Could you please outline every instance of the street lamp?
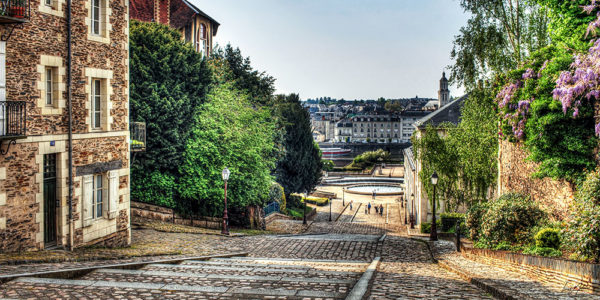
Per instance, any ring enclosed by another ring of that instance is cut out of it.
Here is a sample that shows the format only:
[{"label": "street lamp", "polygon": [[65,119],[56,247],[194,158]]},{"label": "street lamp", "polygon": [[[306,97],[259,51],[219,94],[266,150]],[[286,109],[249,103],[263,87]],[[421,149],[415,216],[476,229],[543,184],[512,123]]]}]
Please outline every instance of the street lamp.
[{"label": "street lamp", "polygon": [[408,199],[401,196],[401,205],[405,206],[404,207],[405,216],[404,220],[404,224],[406,225],[408,224],[407,215],[407,210],[408,206],[407,205]]},{"label": "street lamp", "polygon": [[329,199],[329,209],[330,207],[329,214],[329,222],[333,221],[332,220],[332,199]]},{"label": "street lamp", "polygon": [[222,172],[222,178],[224,181],[224,208],[223,221],[223,225],[221,234],[225,235],[229,235],[228,224],[227,202],[227,182],[229,178],[230,174],[230,170],[226,167]]},{"label": "street lamp", "polygon": [[411,193],[411,206],[410,223],[411,229],[415,229],[414,224],[415,224],[414,207],[414,193]]},{"label": "street lamp", "polygon": [[433,186],[433,213],[431,226],[430,241],[437,241],[437,236],[436,215],[436,186],[438,182],[438,176],[435,170],[431,177],[431,182]]}]

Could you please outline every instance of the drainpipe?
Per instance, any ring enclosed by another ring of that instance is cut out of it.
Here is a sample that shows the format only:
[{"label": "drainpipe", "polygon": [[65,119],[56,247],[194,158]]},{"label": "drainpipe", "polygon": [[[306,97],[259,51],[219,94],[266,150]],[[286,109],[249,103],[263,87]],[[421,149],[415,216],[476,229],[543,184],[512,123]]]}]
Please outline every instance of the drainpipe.
[{"label": "drainpipe", "polygon": [[68,242],[69,250],[73,250],[73,246],[74,240],[73,235],[74,231],[73,214],[73,149],[72,116],[72,42],[71,37],[72,30],[71,26],[72,16],[72,0],[67,0],[67,92],[68,114],[68,142],[69,146],[68,155],[68,212],[69,234],[69,240]]}]

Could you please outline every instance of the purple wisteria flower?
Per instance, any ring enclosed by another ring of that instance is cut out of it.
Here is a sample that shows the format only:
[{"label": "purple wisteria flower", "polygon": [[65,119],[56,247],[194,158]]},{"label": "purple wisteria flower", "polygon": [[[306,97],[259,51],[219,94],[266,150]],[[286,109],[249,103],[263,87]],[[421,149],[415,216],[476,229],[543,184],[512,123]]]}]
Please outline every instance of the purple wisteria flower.
[{"label": "purple wisteria flower", "polygon": [[535,78],[535,74],[536,75],[533,70],[534,69],[528,68],[522,76],[522,79],[525,80],[533,78]]}]

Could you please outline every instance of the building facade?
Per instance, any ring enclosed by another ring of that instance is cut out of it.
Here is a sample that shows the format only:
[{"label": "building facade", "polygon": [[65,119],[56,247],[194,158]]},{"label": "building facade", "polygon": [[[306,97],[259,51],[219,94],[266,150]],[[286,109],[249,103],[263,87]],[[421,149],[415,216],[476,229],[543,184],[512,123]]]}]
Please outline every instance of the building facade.
[{"label": "building facade", "polygon": [[426,111],[404,111],[397,114],[369,115],[359,115],[351,118],[352,124],[352,133],[351,142],[368,143],[368,142],[379,143],[409,143],[414,130],[413,123],[430,113]]},{"label": "building facade", "polygon": [[130,15],[131,19],[147,22],[156,22],[167,25],[180,31],[183,39],[187,42],[192,44],[196,51],[205,55],[210,55],[213,48],[213,39],[216,34],[220,24],[210,16],[203,12],[187,0],[130,0],[131,11]]},{"label": "building facade", "polygon": [[444,106],[450,102],[450,92],[448,88],[448,80],[445,76],[445,72],[444,71],[442,77],[440,80],[440,86],[438,92],[438,108],[440,108]]},{"label": "building facade", "polygon": [[[10,13],[0,16],[2,39],[0,43],[0,178],[0,251],[17,251],[49,248],[54,246],[68,248],[100,243],[107,245],[123,246],[130,244],[129,175],[129,114],[128,89],[129,85],[128,2],[113,0],[89,0],[73,1],[70,15],[64,0],[30,0],[6,9]],[[12,6],[19,2],[7,2]]]}]

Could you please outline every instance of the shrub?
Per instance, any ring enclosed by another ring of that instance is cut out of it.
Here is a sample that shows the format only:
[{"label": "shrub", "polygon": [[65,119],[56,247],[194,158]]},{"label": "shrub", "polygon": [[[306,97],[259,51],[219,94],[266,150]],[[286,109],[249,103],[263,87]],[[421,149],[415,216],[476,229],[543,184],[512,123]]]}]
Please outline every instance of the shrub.
[{"label": "shrub", "polygon": [[154,171],[146,176],[134,176],[132,180],[131,196],[132,200],[153,204],[169,208],[175,208],[176,204],[174,200],[175,187],[176,185],[175,178],[167,173],[162,173],[159,171]]},{"label": "shrub", "polygon": [[[422,233],[431,233],[431,222],[424,222],[421,224],[420,231]],[[437,227],[437,229],[441,228],[441,221],[439,220],[436,221]]]},{"label": "shrub", "polygon": [[559,249],[560,245],[560,230],[552,228],[542,228],[535,236],[535,243],[537,247]]},{"label": "shrub", "polygon": [[550,257],[558,257],[562,256],[562,252],[553,248],[547,247],[542,247],[532,246],[528,248],[526,248],[523,252],[523,254]]},{"label": "shrub", "polygon": [[308,203],[314,204],[320,206],[324,206],[328,204],[329,203],[329,199],[327,198],[311,197],[307,197],[309,198],[304,198],[304,202],[305,200],[307,204]]},{"label": "shrub", "polygon": [[464,222],[465,214],[453,212],[454,213],[441,213],[440,215],[442,232],[449,232],[455,228],[456,224],[457,220],[458,221],[462,224]]},{"label": "shrub", "polygon": [[333,171],[335,166],[333,161],[331,160],[329,160],[323,159],[322,162],[323,167],[322,167],[324,171]]},{"label": "shrub", "polygon": [[379,162],[380,157],[384,161],[388,160],[390,156],[390,153],[381,149],[374,151],[368,151],[355,157],[352,163],[349,167],[358,168],[362,170],[366,168],[374,165]]},{"label": "shrub", "polygon": [[518,194],[511,193],[503,195],[495,201],[488,203],[488,210],[483,214],[482,218],[481,229],[480,234],[482,235],[493,244],[497,244],[502,241],[513,242],[522,242],[527,239],[529,230],[533,227],[537,225],[539,221],[545,218],[545,213],[528,197]]},{"label": "shrub", "polygon": [[472,206],[469,210],[466,215],[466,224],[469,229],[469,234],[470,238],[474,241],[478,239],[480,234],[481,228],[481,223],[483,215],[488,209],[488,203],[480,203]]},{"label": "shrub", "polygon": [[281,211],[285,211],[286,207],[286,200],[284,191],[283,187],[279,184],[275,182],[273,182],[270,188],[269,193],[269,202],[278,202],[280,205],[280,209]]},{"label": "shrub", "polygon": [[581,184],[576,195],[571,211],[570,219],[563,233],[565,239],[565,243],[570,249],[574,251],[574,257],[584,260],[589,259],[593,259],[597,264],[600,260],[600,172],[597,170],[586,175],[585,181]]},{"label": "shrub", "polygon": [[301,207],[303,206],[302,199],[303,198],[301,195],[295,194],[290,194],[289,198],[286,200],[288,200],[287,203],[288,208],[296,208]]},{"label": "shrub", "polygon": [[493,249],[496,250],[501,250],[508,251],[513,249],[513,245],[505,241],[502,241],[496,245]]}]

